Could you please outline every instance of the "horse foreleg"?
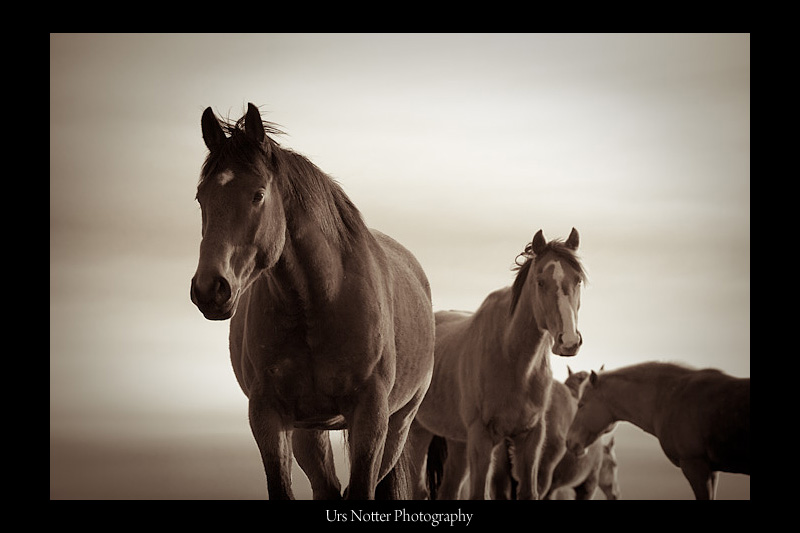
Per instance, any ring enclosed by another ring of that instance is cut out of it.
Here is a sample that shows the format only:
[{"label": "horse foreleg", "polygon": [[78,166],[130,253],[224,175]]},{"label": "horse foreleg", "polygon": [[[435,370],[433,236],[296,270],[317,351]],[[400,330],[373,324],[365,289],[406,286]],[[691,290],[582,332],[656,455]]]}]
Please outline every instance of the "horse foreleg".
[{"label": "horse foreleg", "polygon": [[598,472],[593,470],[587,477],[585,481],[579,485],[575,487],[576,500],[592,500],[599,484],[599,479]]},{"label": "horse foreleg", "polygon": [[277,413],[265,406],[259,401],[251,398],[249,405],[249,415],[251,429],[260,451],[267,479],[268,496],[270,500],[294,499],[291,484],[291,471],[292,457],[291,432]]},{"label": "horse foreleg", "polygon": [[537,483],[538,493],[543,499],[548,494],[554,481],[554,471],[564,456],[566,451],[566,446],[564,441],[554,436],[546,435],[544,441],[538,465]]},{"label": "horse foreleg", "polygon": [[470,481],[470,493],[469,498],[475,500],[485,500],[486,482],[491,459],[491,455],[494,444],[490,433],[481,420],[476,420],[469,425],[468,432],[467,447]]},{"label": "horse foreleg", "polygon": [[309,479],[315,500],[341,499],[341,486],[336,473],[332,450],[328,431],[296,429],[293,432],[293,449],[296,460]]},{"label": "horse foreleg", "polygon": [[437,499],[442,500],[455,500],[460,499],[461,488],[468,472],[467,463],[467,446],[466,442],[447,439],[447,456],[444,464],[444,468],[440,487],[438,492]]},{"label": "horse foreleg", "polygon": [[697,500],[711,500],[715,499],[717,476],[716,472],[711,471],[706,460],[702,459],[680,459],[679,465],[684,475],[689,482]]},{"label": "horse foreleg", "polygon": [[492,456],[492,465],[489,483],[490,499],[503,500],[513,499],[515,491],[513,488],[514,480],[512,474],[512,467],[510,451],[510,443],[505,438],[500,444],[493,449]]},{"label": "horse foreleg", "polygon": [[514,437],[515,459],[514,465],[516,477],[519,481],[518,500],[535,500],[539,498],[538,485],[538,472],[545,431],[544,422],[540,420],[533,428]]},{"label": "horse foreleg", "polygon": [[353,410],[346,416],[349,429],[349,443],[351,468],[347,498],[351,500],[375,500],[375,492],[379,477],[388,430],[389,417],[388,408],[388,395],[384,386],[376,380],[367,384],[355,400]]}]

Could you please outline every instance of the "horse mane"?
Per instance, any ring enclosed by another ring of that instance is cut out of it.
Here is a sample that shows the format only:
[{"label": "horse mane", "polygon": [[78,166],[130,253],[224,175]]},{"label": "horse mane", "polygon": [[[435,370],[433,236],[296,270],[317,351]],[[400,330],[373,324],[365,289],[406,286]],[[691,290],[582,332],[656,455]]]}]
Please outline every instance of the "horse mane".
[{"label": "horse mane", "polygon": [[[510,310],[510,314],[513,314],[517,305],[530,269],[536,257],[532,248],[532,241],[526,245],[523,252],[517,255],[515,259],[515,265],[511,269],[517,272],[515,279],[512,286],[512,294]],[[551,253],[562,259],[577,272],[581,280],[585,283],[587,279],[587,274],[580,260],[575,251],[571,248],[567,247],[564,241],[560,239],[554,239],[546,244],[544,250],[538,255],[542,256]]]},{"label": "horse mane", "polygon": [[[613,377],[618,379],[632,381],[637,381],[641,380],[642,376],[652,375],[661,379],[670,379],[683,376],[696,371],[698,369],[682,363],[677,363],[657,361],[648,361],[618,368],[613,370],[600,373],[601,376]],[[703,369],[709,371],[719,371],[716,369]]]},{"label": "horse mane", "polygon": [[282,146],[268,135],[286,135],[277,124],[262,120],[265,134],[264,142],[260,145],[245,133],[245,116],[236,121],[219,120],[223,130],[230,138],[219,150],[209,153],[202,167],[199,187],[206,177],[225,169],[221,166],[233,164],[261,174],[266,170],[277,180],[283,197],[287,218],[291,218],[293,209],[298,208],[308,214],[319,226],[326,235],[340,245],[348,245],[352,238],[367,231],[360,213],[338,183],[304,156]]}]

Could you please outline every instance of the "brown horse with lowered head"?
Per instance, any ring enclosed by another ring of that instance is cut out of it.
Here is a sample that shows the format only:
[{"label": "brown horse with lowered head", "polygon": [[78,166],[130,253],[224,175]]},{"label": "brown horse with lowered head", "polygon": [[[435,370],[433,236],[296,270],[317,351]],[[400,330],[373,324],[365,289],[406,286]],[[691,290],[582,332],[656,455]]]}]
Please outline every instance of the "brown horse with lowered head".
[{"label": "brown horse with lowered head", "polygon": [[209,107],[202,115],[202,134],[209,153],[203,166],[196,196],[202,210],[202,239],[197,270],[191,284],[191,299],[208,320],[230,319],[230,355],[236,377],[249,402],[250,427],[261,453],[270,499],[293,499],[290,473],[293,454],[310,480],[314,498],[341,498],[341,488],[335,472],[328,430],[347,429],[350,462],[349,499],[374,499],[379,486],[379,496],[404,499],[405,460],[401,457],[410,425],[427,389],[433,369],[434,323],[429,283],[420,265],[409,251],[388,236],[366,227],[360,213],[339,186],[306,158],[284,148],[267,135],[281,132],[262,120],[258,109],[250,103],[245,116],[235,123],[221,124]]},{"label": "brown horse with lowered head", "polygon": [[617,421],[627,421],[658,438],[663,451],[671,462],[680,468],[690,484],[697,500],[714,499],[719,471],[750,475],[750,378],[735,378],[715,369],[694,369],[670,363],[646,362],[599,373],[592,372],[589,379],[583,385],[578,409],[567,437],[567,447],[578,455],[600,436],[614,428]]}]

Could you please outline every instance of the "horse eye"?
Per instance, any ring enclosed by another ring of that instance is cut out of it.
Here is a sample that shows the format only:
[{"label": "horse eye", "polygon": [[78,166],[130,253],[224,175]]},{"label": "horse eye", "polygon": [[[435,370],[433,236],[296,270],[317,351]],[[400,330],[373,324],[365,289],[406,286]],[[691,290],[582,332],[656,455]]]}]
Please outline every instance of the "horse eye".
[{"label": "horse eye", "polygon": [[264,192],[262,191],[258,191],[254,194],[253,199],[253,203],[256,204],[261,202],[264,198]]}]

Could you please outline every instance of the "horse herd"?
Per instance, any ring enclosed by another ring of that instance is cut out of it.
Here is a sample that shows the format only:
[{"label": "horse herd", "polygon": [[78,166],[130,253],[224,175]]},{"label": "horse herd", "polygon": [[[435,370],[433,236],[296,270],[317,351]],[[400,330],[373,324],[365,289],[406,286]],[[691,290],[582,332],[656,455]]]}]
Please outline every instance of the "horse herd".
[{"label": "horse herd", "polygon": [[[250,103],[245,115],[236,122],[220,121],[208,107],[201,118],[202,134],[209,153],[203,165],[196,197],[202,212],[202,238],[197,269],[191,284],[191,299],[208,320],[230,320],[230,354],[235,375],[248,400],[249,421],[263,461],[269,499],[292,499],[291,464],[293,456],[309,479],[315,499],[472,499],[538,499],[568,496],[590,499],[599,486],[609,500],[619,498],[613,438],[600,438],[621,421],[628,421],[659,438],[666,456],[683,471],[698,499],[714,499],[718,471],[749,474],[750,380],[730,377],[717,370],[696,370],[666,363],[645,363],[609,371],[571,372],[565,383],[553,380],[549,356],[575,357],[584,341],[577,327],[584,270],[577,254],[580,234],[573,228],[567,240],[546,240],[540,229],[517,258],[513,285],[490,293],[475,312],[433,311],[430,287],[422,267],[408,250],[388,236],[366,227],[359,212],[338,184],[306,158],[279,145],[269,134],[282,133]],[[350,465],[349,482],[344,492],[335,472],[329,430],[346,430]]]}]

